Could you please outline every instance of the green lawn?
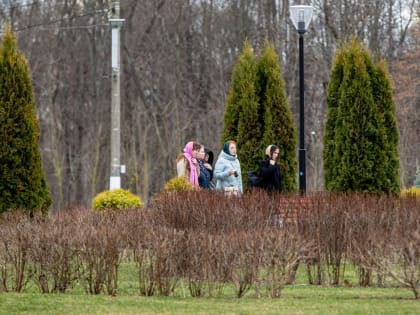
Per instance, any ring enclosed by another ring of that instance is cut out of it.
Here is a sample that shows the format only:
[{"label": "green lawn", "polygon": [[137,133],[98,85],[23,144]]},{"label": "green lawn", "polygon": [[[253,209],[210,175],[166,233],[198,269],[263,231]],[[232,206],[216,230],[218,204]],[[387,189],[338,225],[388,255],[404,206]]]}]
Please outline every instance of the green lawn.
[{"label": "green lawn", "polygon": [[420,302],[412,299],[412,295],[408,290],[400,289],[371,289],[294,286],[285,288],[283,295],[280,299],[271,299],[265,298],[257,299],[250,294],[241,300],[233,297],[215,298],[194,298],[178,296],[174,297],[143,297],[132,295],[128,295],[113,297],[103,295],[95,296],[88,296],[84,294],[50,294],[44,295],[37,293],[0,293],[0,314],[419,314]]},{"label": "green lawn", "polygon": [[[243,299],[236,299],[232,288],[226,287],[223,297],[219,298],[191,298],[185,283],[180,282],[173,297],[142,297],[138,295],[138,287],[135,275],[135,269],[133,265],[126,265],[121,267],[119,295],[115,297],[104,295],[92,296],[86,295],[81,287],[77,287],[64,294],[40,294],[35,287],[26,287],[23,293],[0,293],[0,314],[167,314],[315,314],[420,314],[420,301],[413,300],[413,293],[409,289],[395,288],[371,288],[314,286],[306,285],[305,272],[299,271],[296,285],[286,287],[282,292],[282,297],[277,299],[261,298],[256,298],[254,290],[250,290]],[[346,272],[353,281],[351,270]]]}]

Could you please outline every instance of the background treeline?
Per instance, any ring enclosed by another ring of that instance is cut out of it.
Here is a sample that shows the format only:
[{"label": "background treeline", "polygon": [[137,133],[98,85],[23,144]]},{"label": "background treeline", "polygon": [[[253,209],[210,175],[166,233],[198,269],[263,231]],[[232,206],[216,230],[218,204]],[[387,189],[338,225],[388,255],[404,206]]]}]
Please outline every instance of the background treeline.
[{"label": "background treeline", "polygon": [[[362,194],[335,194],[317,193],[303,200],[298,196],[268,195],[263,192],[255,191],[240,198],[227,198],[222,194],[203,192],[160,193],[146,209],[97,212],[84,209],[75,209],[46,217],[30,217],[16,211],[3,213],[0,218],[0,291],[23,291],[27,285],[37,286],[42,293],[65,292],[76,288],[90,294],[119,294],[120,267],[129,265],[135,268],[138,294],[147,296],[156,295],[172,295],[180,286],[192,296],[223,296],[225,287],[233,288],[238,298],[250,291],[259,296],[280,297],[282,288],[288,283],[292,283],[299,265],[299,272],[306,272],[309,284],[380,286],[397,286],[409,289],[419,299],[420,267],[420,216],[418,198],[395,198]],[[349,267],[357,270],[358,278],[349,280],[347,273]],[[202,206],[212,204],[211,208]]]},{"label": "background treeline", "polygon": [[[254,48],[260,50],[265,38],[272,42],[279,55],[288,99],[296,120],[298,116],[298,36],[289,19],[289,1],[262,0],[185,0],[181,1],[123,0],[121,4],[121,17],[126,19],[122,32],[122,162],[127,165],[127,174],[123,176],[123,187],[141,195],[144,201],[162,188],[164,182],[175,175],[174,158],[188,140],[195,139],[219,152],[223,124],[223,115],[233,67],[247,37]],[[97,192],[108,188],[110,147],[110,32],[107,13],[111,1],[95,0],[31,1],[12,0],[0,2],[0,23],[10,21],[21,51],[25,54],[30,64],[41,131],[40,145],[48,184],[51,189],[55,210],[75,205],[88,205]],[[317,10],[305,39],[306,119],[308,190],[323,190],[322,143],[326,112],[326,96],[332,62],[338,42],[353,34],[361,39],[375,56],[387,59],[395,82],[395,96],[400,134],[400,180],[403,185],[411,186],[414,180],[416,157],[420,156],[419,101],[420,68],[419,3],[413,0],[359,1],[324,1],[313,0],[313,4]]]}]

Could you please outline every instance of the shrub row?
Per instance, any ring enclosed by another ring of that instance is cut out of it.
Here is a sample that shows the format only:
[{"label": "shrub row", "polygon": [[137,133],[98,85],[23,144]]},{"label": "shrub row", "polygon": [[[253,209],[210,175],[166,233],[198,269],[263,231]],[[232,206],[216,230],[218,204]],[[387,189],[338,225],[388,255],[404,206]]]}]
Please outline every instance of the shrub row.
[{"label": "shrub row", "polygon": [[99,212],[81,209],[63,212],[48,218],[39,217],[31,218],[16,212],[4,214],[0,220],[0,291],[21,291],[29,281],[35,283],[41,292],[64,292],[80,282],[88,294],[118,294],[118,273],[121,262],[128,261],[137,265],[139,295],[171,295],[181,279],[187,282],[191,296],[222,295],[226,284],[233,284],[238,297],[242,296],[253,287],[259,295],[279,297],[283,286],[293,281],[293,275],[299,264],[306,264],[310,283],[339,285],[343,283],[343,266],[349,262],[359,267],[360,285],[371,285],[374,273],[379,284],[384,286],[386,277],[391,277],[412,291],[418,299],[420,276],[420,225],[419,198],[396,198],[358,194],[319,194],[305,197],[287,195],[268,195],[263,192],[255,191],[238,198],[211,192],[184,191],[161,193],[146,209]]}]

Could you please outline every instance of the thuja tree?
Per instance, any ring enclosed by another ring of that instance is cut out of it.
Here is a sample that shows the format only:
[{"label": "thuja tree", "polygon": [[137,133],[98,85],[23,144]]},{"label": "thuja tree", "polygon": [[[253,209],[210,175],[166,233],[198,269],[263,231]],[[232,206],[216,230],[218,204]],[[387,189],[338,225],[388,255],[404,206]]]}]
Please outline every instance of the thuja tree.
[{"label": "thuja tree", "polygon": [[396,115],[396,107],[393,98],[392,92],[393,88],[392,81],[387,69],[385,61],[381,60],[377,65],[372,79],[374,99],[377,104],[380,122],[384,127],[386,137],[383,149],[387,159],[387,164],[385,169],[386,175],[385,179],[382,183],[384,191],[395,194],[399,192],[400,188],[399,183],[399,161],[398,148],[399,136]]},{"label": "thuja tree", "polygon": [[281,167],[283,178],[283,191],[293,191],[297,189],[296,176],[297,169],[296,156],[296,133],[293,116],[287,100],[278,57],[273,46],[266,40],[260,57],[256,64],[252,48],[247,40],[234,68],[225,112],[222,142],[231,139],[236,139],[238,143],[238,155],[243,173],[243,178],[246,183],[246,172],[256,168],[264,156],[266,147],[270,144],[277,144],[280,148]]},{"label": "thuja tree", "polygon": [[238,60],[233,69],[230,88],[227,99],[224,117],[224,125],[222,139],[222,144],[228,140],[237,140],[239,129],[239,121],[245,107],[246,108],[255,108],[258,104],[255,93],[255,65],[254,54],[251,46],[247,40],[245,40],[242,52],[238,57]]},{"label": "thuja tree", "polygon": [[231,84],[226,106],[224,120],[223,143],[227,140],[235,140],[238,145],[238,157],[241,163],[241,167],[243,174],[243,180],[246,181],[246,172],[255,164],[255,160],[258,155],[258,142],[261,137],[258,115],[259,109],[259,105],[255,91],[255,65],[254,54],[251,46],[247,40],[245,40],[243,49],[233,70]]},{"label": "thuja tree", "polygon": [[373,62],[370,54],[361,43],[352,38],[348,43],[344,44],[339,50],[336,57],[328,90],[327,101],[328,105],[324,152],[324,161],[326,188],[330,190],[345,191],[392,192],[390,174],[390,151],[387,142],[387,132],[385,127],[384,106],[378,99],[387,99],[382,80],[385,79]]},{"label": "thuja tree", "polygon": [[43,171],[38,140],[40,134],[36,114],[34,97],[29,68],[26,58],[18,51],[15,37],[8,26],[7,27],[0,46],[0,164],[0,212],[15,209],[21,209],[30,211],[39,210],[47,212],[52,202]]},{"label": "thuja tree", "polygon": [[280,149],[280,164],[282,176],[282,191],[295,191],[297,187],[296,136],[296,130],[292,112],[286,98],[285,85],[281,73],[281,69],[279,63],[279,58],[273,46],[266,40],[261,55],[258,60],[256,68],[256,88],[258,99],[260,105],[259,122],[262,131],[262,135],[259,148],[258,156],[261,160],[261,154],[265,155],[265,148],[271,144],[276,144]]},{"label": "thuja tree", "polygon": [[335,136],[336,129],[340,129],[339,125],[338,114],[340,95],[340,86],[343,80],[343,67],[345,54],[342,48],[336,53],[330,81],[327,92],[327,116],[324,137],[324,148],[323,152],[325,184],[327,190],[332,190],[334,187],[334,181],[337,177],[337,168],[332,166],[338,164],[340,154],[337,151]]}]

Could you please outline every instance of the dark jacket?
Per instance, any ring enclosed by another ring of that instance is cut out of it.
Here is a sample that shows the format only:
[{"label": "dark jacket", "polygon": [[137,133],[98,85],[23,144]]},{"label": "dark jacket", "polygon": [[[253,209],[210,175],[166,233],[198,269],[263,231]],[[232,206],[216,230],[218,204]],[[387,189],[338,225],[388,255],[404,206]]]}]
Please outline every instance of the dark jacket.
[{"label": "dark jacket", "polygon": [[206,148],[205,149],[205,153],[209,155],[208,163],[212,168],[212,170],[207,169],[210,174],[210,182],[213,178],[213,165],[214,155],[212,151],[210,149]]},{"label": "dark jacket", "polygon": [[[213,176],[213,170],[210,170],[204,166],[204,161],[200,160],[199,159],[200,174],[198,178],[199,184],[200,187],[206,189],[212,189],[212,183],[211,183]],[[212,166],[214,156],[212,151],[207,148],[205,148],[205,153],[209,155],[209,158],[208,163]]]},{"label": "dark jacket", "polygon": [[266,158],[260,163],[259,170],[260,175],[263,179],[261,183],[261,188],[271,191],[275,191],[280,192],[281,190],[281,176],[279,164],[275,163],[277,164],[272,165],[270,164],[270,160],[268,156],[266,156]]},{"label": "dark jacket", "polygon": [[204,162],[199,160],[200,172],[200,174],[198,178],[200,188],[209,189],[211,188],[211,184],[212,176],[213,176],[212,172],[205,167],[204,167],[203,163]]}]

